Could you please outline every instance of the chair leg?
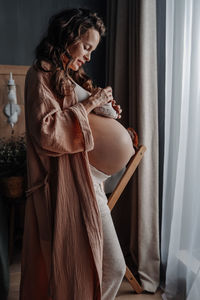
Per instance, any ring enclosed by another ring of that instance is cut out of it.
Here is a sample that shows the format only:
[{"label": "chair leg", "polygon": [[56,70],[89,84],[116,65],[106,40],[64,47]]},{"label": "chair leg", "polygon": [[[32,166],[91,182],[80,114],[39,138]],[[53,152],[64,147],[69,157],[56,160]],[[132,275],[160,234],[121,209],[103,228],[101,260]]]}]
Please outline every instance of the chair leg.
[{"label": "chair leg", "polygon": [[139,164],[143,156],[145,151],[146,151],[146,147],[142,145],[143,146],[140,146],[138,151],[136,153],[130,160],[127,166],[126,170],[123,175],[112,194],[110,196],[108,200],[108,205],[110,209],[111,210],[112,210],[116,203],[126,186],[128,182],[132,176]]},{"label": "chair leg", "polygon": [[142,293],[143,291],[143,289],[128,267],[126,265],[126,271],[125,276],[126,278],[129,282],[132,287],[136,292],[138,294]]},{"label": "chair leg", "polygon": [[[110,196],[108,200],[108,205],[111,211],[115,205],[126,186],[135,171],[141,160],[146,150],[146,146],[141,145],[135,155],[131,158],[128,164],[125,172],[116,187],[112,194]],[[126,267],[126,272],[125,276],[133,288],[136,292],[137,294],[142,293],[143,289],[142,288],[128,267]]]}]

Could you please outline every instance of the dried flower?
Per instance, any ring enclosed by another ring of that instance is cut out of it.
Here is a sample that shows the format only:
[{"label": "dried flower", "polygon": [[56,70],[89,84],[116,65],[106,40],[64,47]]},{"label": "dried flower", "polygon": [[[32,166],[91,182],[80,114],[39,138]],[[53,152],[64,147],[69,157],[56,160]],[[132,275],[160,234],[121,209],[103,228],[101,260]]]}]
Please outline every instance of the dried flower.
[{"label": "dried flower", "polygon": [[22,136],[16,137],[11,137],[10,139],[0,138],[0,175],[1,177],[6,176],[13,176],[24,175],[26,172],[26,146],[25,137],[23,134]]}]

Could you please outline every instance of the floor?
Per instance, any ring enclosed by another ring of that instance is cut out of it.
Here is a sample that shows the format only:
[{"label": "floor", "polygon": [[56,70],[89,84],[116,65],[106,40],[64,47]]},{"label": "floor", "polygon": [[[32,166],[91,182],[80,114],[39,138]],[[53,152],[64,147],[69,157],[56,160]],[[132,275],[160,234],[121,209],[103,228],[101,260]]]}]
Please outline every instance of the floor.
[{"label": "floor", "polygon": [[[116,299],[121,300],[161,300],[161,291],[159,291],[155,294],[141,294],[139,295],[135,294],[132,288],[129,283],[125,280],[123,281],[117,296]],[[17,256],[12,264],[11,263],[10,270],[10,290],[8,300],[18,300],[19,298],[19,292],[20,272],[20,256]]]}]

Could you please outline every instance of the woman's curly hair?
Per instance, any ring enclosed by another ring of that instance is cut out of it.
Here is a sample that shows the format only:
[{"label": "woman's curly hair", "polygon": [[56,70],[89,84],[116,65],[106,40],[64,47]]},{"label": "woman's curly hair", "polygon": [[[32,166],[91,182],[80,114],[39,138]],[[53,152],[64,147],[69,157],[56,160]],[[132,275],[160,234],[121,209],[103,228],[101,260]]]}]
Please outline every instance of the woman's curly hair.
[{"label": "woman's curly hair", "polygon": [[[36,56],[35,65],[38,68],[45,71],[42,66],[42,60],[51,63],[52,80],[51,82],[53,89],[60,98],[65,97],[70,75],[79,85],[91,92],[93,88],[92,81],[86,74],[81,67],[77,72],[67,68],[64,69],[61,57],[63,54],[67,54],[68,47],[74,43],[81,38],[81,37],[88,29],[93,28],[99,32],[100,37],[104,35],[105,31],[105,27],[103,21],[94,13],[89,10],[85,9],[67,9],[55,15],[50,18],[47,32],[45,36],[41,41],[37,47],[35,51]],[[67,66],[71,63],[71,58],[67,65]]]}]

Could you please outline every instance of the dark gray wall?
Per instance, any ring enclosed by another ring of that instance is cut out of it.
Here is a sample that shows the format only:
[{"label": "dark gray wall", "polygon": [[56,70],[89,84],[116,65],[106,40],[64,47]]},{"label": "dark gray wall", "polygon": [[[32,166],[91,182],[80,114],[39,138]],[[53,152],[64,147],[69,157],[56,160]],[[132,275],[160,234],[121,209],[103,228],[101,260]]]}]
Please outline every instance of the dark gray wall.
[{"label": "dark gray wall", "polygon": [[[87,8],[98,13],[101,16],[106,24],[106,0],[73,0],[69,1],[65,0],[13,0],[10,1],[0,0],[0,64],[17,65],[31,65],[34,58],[34,50],[41,38],[47,27],[49,17],[59,11],[66,8]],[[103,86],[105,82],[105,48],[106,40],[104,37],[92,57],[91,63],[87,63],[86,70],[95,82],[100,85]]]}]

